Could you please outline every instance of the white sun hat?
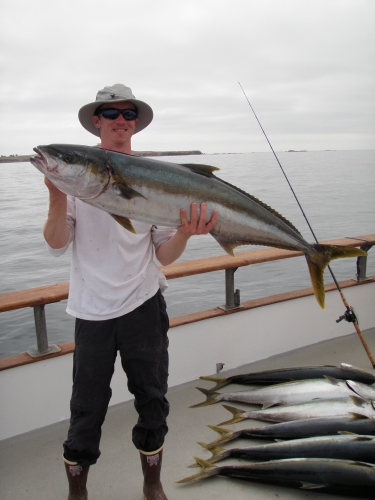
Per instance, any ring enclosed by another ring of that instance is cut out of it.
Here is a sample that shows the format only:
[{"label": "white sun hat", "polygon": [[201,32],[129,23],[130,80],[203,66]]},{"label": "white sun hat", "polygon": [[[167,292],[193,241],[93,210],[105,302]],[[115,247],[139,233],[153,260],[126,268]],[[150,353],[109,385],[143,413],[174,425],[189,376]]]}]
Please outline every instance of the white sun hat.
[{"label": "white sun hat", "polygon": [[130,88],[122,84],[113,84],[115,85],[105,87],[98,91],[95,102],[90,103],[84,106],[79,110],[78,117],[80,122],[84,128],[94,135],[99,136],[99,130],[92,124],[92,117],[99,106],[105,104],[128,101],[132,103],[137,108],[139,120],[135,128],[134,133],[137,133],[147,127],[151,122],[153,118],[153,110],[148,104],[135,98]]}]

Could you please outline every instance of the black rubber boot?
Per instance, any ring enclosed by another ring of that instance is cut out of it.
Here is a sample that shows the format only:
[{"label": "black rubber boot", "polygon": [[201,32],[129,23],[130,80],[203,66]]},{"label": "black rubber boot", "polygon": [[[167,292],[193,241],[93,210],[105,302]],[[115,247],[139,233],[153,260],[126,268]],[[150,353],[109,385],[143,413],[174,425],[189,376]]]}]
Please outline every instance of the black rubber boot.
[{"label": "black rubber boot", "polygon": [[161,449],[154,452],[148,453],[140,451],[140,455],[144,480],[143,490],[144,500],[168,500],[164,492],[160,479],[163,449]]},{"label": "black rubber boot", "polygon": [[88,500],[88,493],[86,488],[87,478],[90,466],[82,466],[76,463],[68,462],[64,459],[65,467],[68,480],[69,484],[69,491],[68,500]]}]

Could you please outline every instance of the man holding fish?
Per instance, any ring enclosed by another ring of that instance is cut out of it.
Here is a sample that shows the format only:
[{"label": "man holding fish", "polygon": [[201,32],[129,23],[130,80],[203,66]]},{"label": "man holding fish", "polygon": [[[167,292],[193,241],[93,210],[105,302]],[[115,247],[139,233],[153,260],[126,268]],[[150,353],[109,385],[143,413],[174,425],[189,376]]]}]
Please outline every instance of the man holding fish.
[{"label": "man holding fish", "polygon": [[[163,443],[168,429],[166,421],[169,411],[169,404],[166,398],[168,371],[168,317],[162,292],[167,286],[165,279],[154,262],[154,255],[163,266],[175,261],[184,251],[187,241],[192,235],[207,234],[215,227],[218,217],[217,210],[207,221],[206,204],[201,203],[199,212],[196,203],[191,203],[189,219],[185,209],[181,209],[181,225],[176,228],[159,226],[137,221],[131,221],[129,232],[123,228],[124,221],[61,191],[45,176],[50,198],[48,216],[44,229],[44,236],[51,253],[56,256],[62,255],[73,241],[70,287],[67,312],[76,318],[72,397],[70,426],[63,454],[69,485],[69,500],[87,500],[86,484],[89,467],[95,464],[100,454],[99,446],[101,431],[111,396],[110,384],[117,352],[120,352],[122,365],[128,379],[128,388],[135,398],[135,407],[139,415],[138,421],[133,430],[133,443],[140,452],[141,464],[144,478],[143,493],[145,500],[166,500],[160,478]],[[130,88],[118,83],[99,91],[95,101],[82,107],[79,112],[79,119],[84,128],[101,139],[100,148],[131,155],[131,137],[148,126],[154,117],[150,105],[135,98]]]}]

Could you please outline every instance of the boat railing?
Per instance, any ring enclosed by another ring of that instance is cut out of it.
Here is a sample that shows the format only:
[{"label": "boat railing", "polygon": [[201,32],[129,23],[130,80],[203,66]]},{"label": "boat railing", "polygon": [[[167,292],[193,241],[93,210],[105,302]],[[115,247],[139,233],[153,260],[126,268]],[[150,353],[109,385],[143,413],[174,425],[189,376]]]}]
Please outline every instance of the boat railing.
[{"label": "boat railing", "polygon": [[[225,305],[219,307],[224,311],[231,312],[240,307],[240,290],[235,290],[234,273],[240,267],[272,261],[302,256],[302,252],[285,250],[274,248],[268,248],[237,253],[235,258],[226,255],[175,263],[165,267],[161,266],[159,268],[168,280],[221,270],[225,270],[225,291],[226,301]],[[60,352],[61,348],[48,342],[48,337],[45,313],[45,305],[68,299],[69,287],[69,282],[60,283],[0,294],[0,312],[4,312],[23,308],[32,307],[34,311],[34,317],[37,345],[36,349],[31,349],[26,353],[32,358],[38,358]],[[359,247],[367,251],[375,244],[375,234],[325,241],[321,243]],[[366,281],[367,257],[359,257],[356,262],[356,282]]]}]

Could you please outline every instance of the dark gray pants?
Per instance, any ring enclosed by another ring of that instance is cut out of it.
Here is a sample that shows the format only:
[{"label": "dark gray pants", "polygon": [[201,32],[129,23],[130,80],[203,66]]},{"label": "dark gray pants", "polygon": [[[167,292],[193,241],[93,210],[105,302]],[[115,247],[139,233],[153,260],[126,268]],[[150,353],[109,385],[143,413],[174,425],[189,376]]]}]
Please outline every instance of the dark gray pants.
[{"label": "dark gray pants", "polygon": [[160,291],[135,310],[119,318],[101,321],[76,320],[74,361],[73,370],[73,388],[71,402],[71,413],[70,426],[67,439],[64,443],[64,455],[67,460],[77,462],[81,465],[93,465],[100,455],[99,445],[101,436],[101,428],[105,418],[112,392],[110,387],[117,351],[120,353],[122,365],[128,379],[128,388],[135,398],[134,404],[139,416],[137,424],[133,428],[132,440],[136,448],[145,451],[155,451],[163,445],[165,436],[168,431],[166,420],[169,412],[169,404],[166,398],[168,373],[168,336],[169,321],[163,296]]}]

